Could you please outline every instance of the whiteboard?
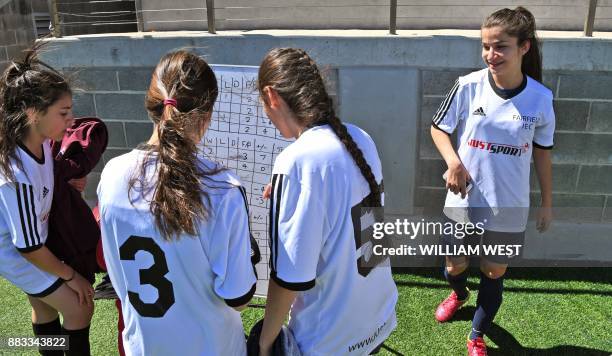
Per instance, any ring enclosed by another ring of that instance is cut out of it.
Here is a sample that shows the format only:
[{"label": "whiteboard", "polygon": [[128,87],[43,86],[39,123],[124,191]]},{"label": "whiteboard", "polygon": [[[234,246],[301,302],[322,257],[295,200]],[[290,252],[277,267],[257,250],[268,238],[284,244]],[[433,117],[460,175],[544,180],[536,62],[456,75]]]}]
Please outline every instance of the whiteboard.
[{"label": "whiteboard", "polygon": [[249,206],[249,218],[252,233],[257,242],[262,255],[261,261],[256,267],[258,277],[256,295],[265,296],[267,292],[269,273],[269,224],[268,215],[269,201],[262,198],[263,189],[271,180],[272,168],[277,155],[292,142],[284,138],[267,117],[260,102],[256,84],[258,67],[213,65],[212,67],[217,77],[219,93],[214,109],[211,122],[204,139],[204,154],[210,159],[221,164],[237,174],[246,190]]}]

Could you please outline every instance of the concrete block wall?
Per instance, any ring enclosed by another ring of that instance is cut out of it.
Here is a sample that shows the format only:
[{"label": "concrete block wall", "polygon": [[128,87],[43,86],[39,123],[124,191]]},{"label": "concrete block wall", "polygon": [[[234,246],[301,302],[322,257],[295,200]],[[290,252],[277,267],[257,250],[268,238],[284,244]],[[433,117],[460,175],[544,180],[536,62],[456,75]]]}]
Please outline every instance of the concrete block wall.
[{"label": "concrete block wall", "polygon": [[[440,211],[443,193],[441,176],[445,168],[432,144],[428,130],[431,117],[455,78],[481,67],[479,31],[416,32],[409,35],[391,36],[375,31],[255,31],[251,32],[220,32],[217,36],[201,32],[185,33],[150,33],[70,37],[52,40],[54,49],[44,55],[48,63],[69,73],[83,90],[75,92],[75,108],[78,115],[97,115],[107,122],[111,131],[111,141],[103,162],[97,168],[97,173],[108,159],[127,150],[147,138],[151,127],[144,111],[143,101],[152,68],[163,54],[173,49],[188,47],[206,56],[208,62],[213,64],[258,65],[267,51],[272,47],[292,46],[306,49],[322,67],[328,69],[330,80],[330,91],[334,93],[340,117],[345,121],[355,123],[369,132],[376,142],[383,164],[386,194],[386,212],[392,214],[411,214],[415,207],[423,206]],[[612,181],[608,177],[612,167],[612,61],[612,38],[573,38],[563,34],[543,33],[545,84],[554,90],[558,121],[555,147],[553,151],[555,202],[564,206],[588,208],[590,220],[612,219],[611,200]],[[87,197],[93,199],[97,178],[95,173],[90,180]],[[534,199],[537,199],[537,185],[533,181]]]},{"label": "concrete block wall", "polygon": [[[543,81],[554,93],[554,105],[556,118],[555,146],[552,151],[553,163],[553,203],[555,207],[566,208],[578,208],[587,212],[580,220],[589,222],[612,221],[612,137],[612,72],[562,71],[545,71]],[[429,212],[443,205],[445,193],[441,176],[446,171],[446,166],[433,145],[430,138],[429,129],[431,118],[457,77],[471,72],[477,68],[461,70],[422,70],[422,92],[420,129],[421,141],[419,157],[416,204],[428,208]],[[530,187],[532,206],[538,206],[540,197],[537,177],[532,163]]]},{"label": "concrete block wall", "polygon": [[[153,126],[144,107],[145,95],[148,88],[154,67],[141,67],[135,68],[117,67],[93,68],[63,68],[62,72],[70,81],[74,91],[73,100],[73,112],[76,117],[95,116],[103,119],[109,131],[109,140],[107,148],[101,160],[89,176],[84,198],[92,204],[97,200],[96,191],[102,169],[109,160],[117,156],[128,152],[139,144],[147,141],[152,131]],[[337,70],[333,68],[325,68],[323,72],[326,78],[328,90],[334,101],[337,102]]]},{"label": "concrete block wall", "polygon": [[12,0],[8,1],[0,1],[0,73],[8,66],[10,60],[21,56],[21,51],[29,46],[35,38],[34,27],[30,2],[26,0]]},{"label": "concrete block wall", "polygon": [[100,175],[105,163],[114,157],[126,153],[140,142],[146,141],[152,129],[152,122],[148,119],[144,106],[145,93],[148,86],[153,67],[141,68],[127,68],[109,67],[91,69],[81,68],[77,69],[67,68],[62,68],[62,72],[71,82],[74,92],[73,98],[74,114],[77,117],[94,116],[103,118],[108,128],[109,134],[109,140],[107,148],[101,160],[89,176],[85,196],[88,201],[96,202],[96,190]]}]

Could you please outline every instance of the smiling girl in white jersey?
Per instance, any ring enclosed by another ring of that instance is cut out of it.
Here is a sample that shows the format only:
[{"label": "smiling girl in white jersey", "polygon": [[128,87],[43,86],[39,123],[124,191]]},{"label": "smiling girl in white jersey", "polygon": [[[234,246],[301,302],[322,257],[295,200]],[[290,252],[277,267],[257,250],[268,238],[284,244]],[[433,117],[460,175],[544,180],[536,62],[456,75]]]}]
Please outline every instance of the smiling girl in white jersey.
[{"label": "smiling girl in white jersey", "polygon": [[[552,174],[550,153],[553,143],[555,120],[552,103],[552,93],[540,83],[542,79],[541,60],[533,15],[526,9],[519,7],[513,10],[503,9],[495,12],[486,19],[481,29],[482,43],[482,56],[487,68],[459,78],[434,116],[431,131],[434,142],[447,164],[447,196],[444,212],[451,221],[464,222],[466,209],[471,222],[484,223],[485,231],[482,236],[469,236],[460,240],[451,235],[443,236],[443,243],[450,244],[478,243],[481,237],[483,245],[507,244],[523,244],[529,204],[529,179],[530,161],[533,156],[541,190],[541,208],[538,213],[537,226],[540,231],[546,230],[552,219]],[[509,256],[483,256],[480,263],[481,277],[477,303],[467,347],[469,355],[487,355],[483,336],[488,330],[502,302],[503,279],[509,260]],[[453,290],[450,296],[440,304],[436,312],[436,318],[440,323],[450,320],[458,309],[467,302],[470,293],[466,287],[468,258],[462,257],[446,258],[445,276]],[[458,135],[457,148],[453,148],[449,135],[456,130]],[[465,187],[468,180],[473,186],[468,194]]]}]

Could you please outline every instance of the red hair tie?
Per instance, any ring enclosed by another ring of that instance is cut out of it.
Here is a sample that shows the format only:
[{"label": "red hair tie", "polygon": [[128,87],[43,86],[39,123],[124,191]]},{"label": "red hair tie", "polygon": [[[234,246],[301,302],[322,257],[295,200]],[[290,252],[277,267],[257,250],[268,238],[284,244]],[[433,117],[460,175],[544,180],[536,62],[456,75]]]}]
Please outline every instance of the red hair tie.
[{"label": "red hair tie", "polygon": [[170,105],[176,108],[177,106],[177,101],[175,99],[167,98],[169,99],[164,99],[163,102],[164,106],[166,105]]}]

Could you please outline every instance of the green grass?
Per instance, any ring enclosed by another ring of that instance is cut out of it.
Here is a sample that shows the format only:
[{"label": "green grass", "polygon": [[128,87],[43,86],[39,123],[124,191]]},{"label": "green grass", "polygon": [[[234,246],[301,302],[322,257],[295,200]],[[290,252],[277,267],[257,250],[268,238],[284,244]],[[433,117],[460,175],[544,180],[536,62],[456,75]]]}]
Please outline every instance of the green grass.
[{"label": "green grass", "polygon": [[[612,349],[612,269],[523,269],[517,268],[510,271],[505,284],[504,303],[487,338],[490,355],[610,355]],[[436,306],[449,292],[445,283],[439,276],[439,269],[412,269],[403,274],[395,274],[400,297],[397,309],[398,327],[385,344],[390,349],[396,351],[382,350],[381,355],[403,354],[408,355],[465,355],[465,339],[470,329],[476,296],[474,292],[467,307],[459,311],[456,320],[446,324],[437,324],[432,317]],[[0,336],[10,336],[31,335],[30,309],[25,295],[4,280],[0,278],[0,293],[2,300],[0,307]],[[113,301],[97,301],[90,337],[93,355],[116,355],[116,327],[117,317]],[[242,313],[245,329],[249,330],[252,325],[263,316],[263,308],[250,308]],[[477,278],[469,279],[471,290],[477,291]],[[256,299],[254,304],[265,304],[264,299]],[[33,351],[27,355],[38,355]]]}]

